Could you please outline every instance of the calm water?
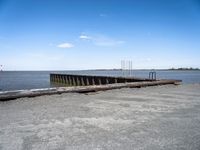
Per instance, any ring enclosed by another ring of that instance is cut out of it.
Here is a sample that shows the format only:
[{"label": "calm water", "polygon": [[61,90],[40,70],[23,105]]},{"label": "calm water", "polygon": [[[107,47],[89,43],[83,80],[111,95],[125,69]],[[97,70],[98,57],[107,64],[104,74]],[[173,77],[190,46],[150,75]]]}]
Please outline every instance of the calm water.
[{"label": "calm water", "polygon": [[[8,90],[18,90],[25,89],[42,88],[46,88],[54,86],[50,84],[49,78],[49,74],[56,71],[4,71],[0,73],[0,89],[1,91]],[[200,71],[173,71],[162,70],[156,71],[157,73],[157,78],[162,79],[182,79],[184,84],[193,83],[200,83]],[[75,74],[96,75],[100,75],[117,76],[121,76],[123,75],[121,71],[117,70],[113,70],[99,71],[101,70],[96,71],[92,70],[94,71],[57,71],[55,72],[58,73],[66,73]],[[132,70],[132,75],[136,77],[141,77],[148,78],[149,70]]]}]

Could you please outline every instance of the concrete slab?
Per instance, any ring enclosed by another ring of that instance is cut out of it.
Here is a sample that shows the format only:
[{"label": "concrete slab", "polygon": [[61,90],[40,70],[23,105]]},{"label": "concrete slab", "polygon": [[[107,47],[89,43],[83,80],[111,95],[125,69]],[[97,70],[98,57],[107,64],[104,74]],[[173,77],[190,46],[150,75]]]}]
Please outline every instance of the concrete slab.
[{"label": "concrete slab", "polygon": [[180,86],[169,85],[136,89],[125,88],[86,94],[71,93],[67,93],[59,95],[43,96],[32,98],[23,98],[11,101],[0,102],[0,149],[5,150],[23,150],[31,149],[35,150],[42,149],[47,150],[67,149],[72,150],[83,149],[93,149],[134,150],[132,149],[141,150],[158,150],[162,149],[171,150],[179,149],[196,150],[200,148],[200,84],[192,85],[178,85]]}]

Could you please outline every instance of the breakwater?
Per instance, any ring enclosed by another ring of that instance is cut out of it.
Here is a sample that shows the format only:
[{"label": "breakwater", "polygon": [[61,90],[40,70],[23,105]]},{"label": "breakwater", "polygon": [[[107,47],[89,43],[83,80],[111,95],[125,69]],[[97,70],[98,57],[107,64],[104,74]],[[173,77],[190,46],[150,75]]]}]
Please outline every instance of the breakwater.
[{"label": "breakwater", "polygon": [[80,86],[97,85],[103,85],[108,84],[121,83],[136,82],[149,81],[153,81],[155,80],[139,78],[127,77],[120,77],[102,76],[98,76],[80,75],[62,74],[50,74],[50,82],[52,83],[63,84],[69,86]]}]

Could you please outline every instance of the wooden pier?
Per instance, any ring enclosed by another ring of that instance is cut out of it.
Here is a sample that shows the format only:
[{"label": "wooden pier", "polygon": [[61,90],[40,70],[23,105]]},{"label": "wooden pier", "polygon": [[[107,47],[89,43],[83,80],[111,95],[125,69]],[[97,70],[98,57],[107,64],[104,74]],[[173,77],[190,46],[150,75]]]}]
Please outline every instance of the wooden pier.
[{"label": "wooden pier", "polygon": [[144,79],[140,78],[122,77],[103,76],[98,76],[84,75],[80,75],[62,74],[50,74],[50,82],[52,83],[64,85],[69,86],[81,86],[98,85],[104,85],[109,84],[122,83],[135,82],[150,81],[154,81],[156,80]]},{"label": "wooden pier", "polygon": [[49,95],[67,93],[84,93],[102,91],[115,89],[126,88],[139,88],[149,86],[156,86],[161,85],[172,84],[176,85],[180,83],[182,81],[180,80],[155,80],[136,78],[113,77],[101,76],[96,76],[76,75],[56,74],[50,74],[50,81],[56,83],[63,85],[59,87],[58,87],[39,89],[26,90],[6,91],[0,92],[0,101],[4,101],[11,100],[19,98],[28,97],[33,97],[45,95]]}]

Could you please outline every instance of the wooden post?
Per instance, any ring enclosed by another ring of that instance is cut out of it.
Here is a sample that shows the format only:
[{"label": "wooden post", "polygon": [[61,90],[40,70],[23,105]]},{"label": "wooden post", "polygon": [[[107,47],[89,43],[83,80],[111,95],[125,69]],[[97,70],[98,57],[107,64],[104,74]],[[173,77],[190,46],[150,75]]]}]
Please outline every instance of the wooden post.
[{"label": "wooden post", "polygon": [[115,83],[117,83],[117,78],[115,78]]},{"label": "wooden post", "polygon": [[72,85],[72,80],[71,76],[68,76],[69,80],[69,85],[72,86],[73,84]]},{"label": "wooden post", "polygon": [[92,79],[92,85],[95,85],[95,81],[93,76]]},{"label": "wooden post", "polygon": [[106,84],[109,84],[109,80],[110,79],[106,78]]},{"label": "wooden post", "polygon": [[66,85],[69,86],[68,78],[67,74],[65,77]]},{"label": "wooden post", "polygon": [[75,86],[76,86],[75,80],[73,75],[72,77],[72,85]]},{"label": "wooden post", "polygon": [[84,86],[85,85],[83,77],[81,77],[81,86]]},{"label": "wooden post", "polygon": [[78,87],[79,85],[80,87],[80,80],[78,75],[76,78],[77,83],[76,81]]},{"label": "wooden post", "polygon": [[101,82],[101,78],[98,79],[99,85],[103,84]]},{"label": "wooden post", "polygon": [[87,76],[86,79],[87,85],[89,85],[89,80]]}]

